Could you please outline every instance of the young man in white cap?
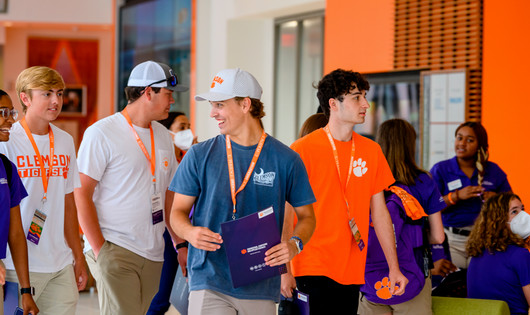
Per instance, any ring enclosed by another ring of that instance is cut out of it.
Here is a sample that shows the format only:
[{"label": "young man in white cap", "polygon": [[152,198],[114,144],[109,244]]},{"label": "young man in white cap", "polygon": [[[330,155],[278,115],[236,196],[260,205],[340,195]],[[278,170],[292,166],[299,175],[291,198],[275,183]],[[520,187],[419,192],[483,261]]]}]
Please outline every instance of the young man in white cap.
[{"label": "young man in white cap", "polygon": [[[190,244],[188,255],[188,268],[190,293],[189,302],[189,313],[194,314],[275,314],[275,301],[279,301],[280,281],[279,276],[235,288],[232,284],[226,252],[226,247],[220,234],[222,223],[247,216],[272,206],[277,224],[281,231],[286,201],[293,206],[298,218],[292,238],[273,247],[266,252],[265,264],[272,266],[288,263],[307,243],[315,227],[312,205],[315,200],[308,181],[305,169],[298,155],[280,142],[265,133],[261,120],[264,115],[261,99],[262,88],[250,73],[239,69],[228,69],[220,72],[214,77],[209,93],[197,95],[195,99],[199,101],[208,100],[212,106],[210,116],[218,121],[221,135],[193,146],[184,157],[170,186],[175,195],[171,213],[171,223],[175,231]],[[191,224],[189,218],[190,210],[195,203],[195,208]]]},{"label": "young man in white cap", "polygon": [[169,66],[157,62],[147,61],[138,65],[132,70],[125,92],[129,103],[123,111],[98,121],[87,129],[80,147],[78,160],[82,187],[74,191],[81,226],[87,239],[85,250],[88,264],[97,284],[101,314],[145,314],[153,297],[157,292],[163,261],[164,242],[162,236],[165,226],[164,221],[174,196],[166,190],[177,167],[171,138],[166,128],[155,121],[167,118],[170,106],[174,101],[172,93],[188,90],[177,83],[178,79]]},{"label": "young man in white cap", "polygon": [[[73,194],[74,188],[80,185],[73,139],[68,133],[50,123],[57,118],[62,108],[65,84],[62,77],[56,70],[42,66],[35,66],[23,70],[17,78],[15,86],[25,116],[11,128],[9,141],[0,143],[0,151],[16,164],[21,179],[29,195],[21,201],[20,206],[22,223],[27,243],[31,287],[21,287],[20,295],[34,294],[34,299],[42,314],[74,314],[79,296],[77,292],[86,286],[87,274],[79,236],[78,223]],[[18,282],[15,274],[13,257],[9,251],[5,262],[7,269],[7,281]]]}]

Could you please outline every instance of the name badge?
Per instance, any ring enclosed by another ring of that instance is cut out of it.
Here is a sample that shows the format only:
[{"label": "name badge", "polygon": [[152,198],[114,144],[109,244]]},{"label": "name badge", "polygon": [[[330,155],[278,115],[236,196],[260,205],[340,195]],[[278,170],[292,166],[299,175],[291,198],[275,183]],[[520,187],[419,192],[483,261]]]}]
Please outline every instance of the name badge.
[{"label": "name badge", "polygon": [[28,240],[36,245],[38,245],[39,242],[41,237],[44,224],[47,217],[47,215],[43,212],[38,209],[36,209],[27,235],[27,240]]},{"label": "name badge", "polygon": [[159,193],[156,193],[151,196],[152,218],[153,225],[155,225],[163,221],[163,214],[162,199],[160,191]]},{"label": "name badge", "polygon": [[349,224],[353,237],[361,252],[364,249],[365,245],[357,226],[355,221],[353,218],[349,221]]},{"label": "name badge", "polygon": [[452,181],[447,184],[448,186],[449,191],[453,191],[454,190],[462,187],[462,184],[460,179],[455,179],[457,180]]}]

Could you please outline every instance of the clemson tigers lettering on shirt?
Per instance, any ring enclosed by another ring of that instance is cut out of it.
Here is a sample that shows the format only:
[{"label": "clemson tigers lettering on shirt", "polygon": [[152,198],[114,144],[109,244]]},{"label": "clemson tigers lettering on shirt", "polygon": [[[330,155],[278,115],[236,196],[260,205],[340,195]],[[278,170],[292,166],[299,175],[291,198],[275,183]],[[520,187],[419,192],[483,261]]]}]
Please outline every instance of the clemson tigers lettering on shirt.
[{"label": "clemson tigers lettering on shirt", "polygon": [[[37,177],[41,177],[41,170],[39,160],[37,155],[22,155],[16,157],[17,167],[20,178]],[[62,154],[63,155],[54,155],[52,161],[52,170],[51,175],[49,170],[50,160],[49,155],[42,155],[42,157],[46,172],[47,176],[56,177],[62,177],[67,178],[69,169],[70,161],[70,156]]]}]

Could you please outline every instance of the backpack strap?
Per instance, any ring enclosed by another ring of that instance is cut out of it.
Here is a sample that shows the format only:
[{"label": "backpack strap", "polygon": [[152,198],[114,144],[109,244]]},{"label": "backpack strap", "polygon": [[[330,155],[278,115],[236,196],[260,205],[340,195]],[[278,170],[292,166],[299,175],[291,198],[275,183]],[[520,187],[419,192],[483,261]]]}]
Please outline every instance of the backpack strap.
[{"label": "backpack strap", "polygon": [[429,216],[425,212],[423,208],[416,198],[403,189],[399,187],[394,185],[389,187],[388,189],[395,194],[401,199],[404,209],[408,217],[409,217],[413,220],[419,220],[420,218]]},{"label": "backpack strap", "polygon": [[12,165],[10,161],[5,155],[0,153],[0,157],[4,165],[4,167],[6,171],[8,183],[9,186],[11,186],[10,181],[12,177],[12,171],[13,173]]}]

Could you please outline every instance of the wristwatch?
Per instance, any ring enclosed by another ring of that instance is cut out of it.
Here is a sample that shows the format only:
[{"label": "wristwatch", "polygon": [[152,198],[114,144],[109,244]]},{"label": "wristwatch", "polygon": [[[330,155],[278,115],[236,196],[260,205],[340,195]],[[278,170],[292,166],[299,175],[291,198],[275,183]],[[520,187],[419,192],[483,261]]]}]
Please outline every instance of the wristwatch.
[{"label": "wristwatch", "polygon": [[20,293],[21,295],[26,294],[31,294],[33,297],[35,294],[35,288],[33,287],[29,287],[27,288],[22,288],[20,289]]},{"label": "wristwatch", "polygon": [[299,254],[303,249],[303,243],[300,237],[296,236],[292,236],[290,239],[294,240]]}]

